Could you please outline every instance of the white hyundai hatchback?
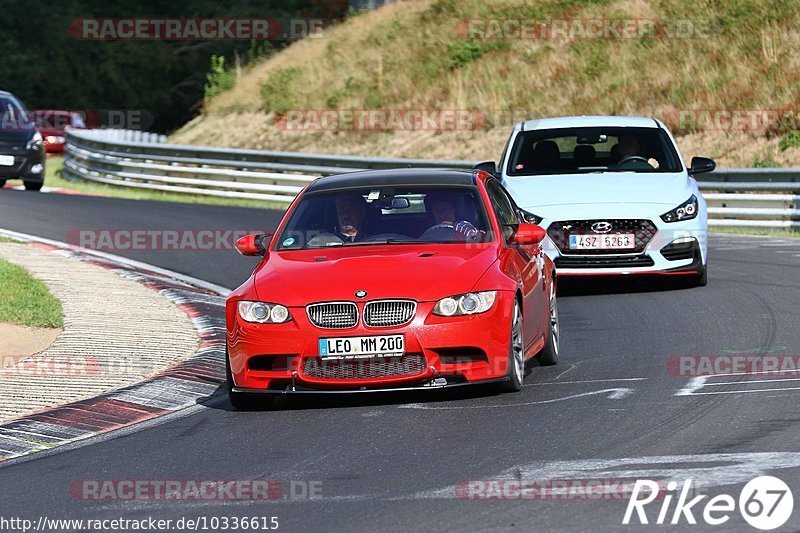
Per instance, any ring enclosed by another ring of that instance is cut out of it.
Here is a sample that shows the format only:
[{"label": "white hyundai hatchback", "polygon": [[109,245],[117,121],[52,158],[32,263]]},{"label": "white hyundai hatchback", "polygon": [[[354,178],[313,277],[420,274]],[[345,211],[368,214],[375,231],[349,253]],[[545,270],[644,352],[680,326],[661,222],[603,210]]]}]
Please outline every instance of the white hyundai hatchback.
[{"label": "white hyundai hatchback", "polygon": [[511,134],[498,167],[493,161],[476,166],[499,176],[529,221],[541,225],[550,237],[543,242],[544,250],[556,264],[559,276],[651,274],[688,276],[697,286],[707,284],[707,207],[693,176],[716,168],[713,159],[693,157],[690,168],[686,168],[673,137],[662,122],[652,118],[583,116],[530,120],[518,123]]}]

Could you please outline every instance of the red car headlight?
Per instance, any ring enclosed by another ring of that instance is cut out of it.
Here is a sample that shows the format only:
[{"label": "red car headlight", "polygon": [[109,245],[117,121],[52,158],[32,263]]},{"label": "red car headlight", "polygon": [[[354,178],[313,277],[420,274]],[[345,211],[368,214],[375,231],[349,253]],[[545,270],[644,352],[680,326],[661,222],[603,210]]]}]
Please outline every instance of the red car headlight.
[{"label": "red car headlight", "polygon": [[491,309],[496,299],[496,291],[485,291],[480,292],[457,295],[445,298],[439,301],[433,309],[434,314],[442,316],[456,316],[477,314],[485,312]]},{"label": "red car headlight", "polygon": [[250,301],[238,301],[238,310],[240,318],[248,322],[259,323],[284,323],[290,321],[292,317],[288,309],[284,305]]}]

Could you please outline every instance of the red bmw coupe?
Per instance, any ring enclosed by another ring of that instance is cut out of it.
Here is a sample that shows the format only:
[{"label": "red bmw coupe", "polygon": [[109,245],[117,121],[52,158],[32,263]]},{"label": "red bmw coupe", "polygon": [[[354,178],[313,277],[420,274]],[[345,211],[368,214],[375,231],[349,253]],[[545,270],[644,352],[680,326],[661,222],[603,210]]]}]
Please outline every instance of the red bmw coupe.
[{"label": "red bmw coupe", "polygon": [[539,246],[546,233],[538,226],[525,223],[521,211],[497,179],[483,171],[404,169],[356,172],[316,179],[295,199],[273,235],[249,235],[236,244],[240,254],[264,256],[250,278],[228,297],[226,312],[227,334],[227,387],[231,402],[237,409],[265,405],[279,394],[354,392],[441,388],[493,382],[506,391],[521,390],[527,360],[537,355],[543,365],[557,364],[559,339],[555,267]]}]

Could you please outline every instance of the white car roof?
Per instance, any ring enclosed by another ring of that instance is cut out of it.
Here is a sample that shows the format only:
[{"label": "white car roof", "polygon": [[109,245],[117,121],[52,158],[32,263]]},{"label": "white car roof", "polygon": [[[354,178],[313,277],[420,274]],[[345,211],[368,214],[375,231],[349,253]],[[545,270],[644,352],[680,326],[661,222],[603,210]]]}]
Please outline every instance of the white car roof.
[{"label": "white car roof", "polygon": [[589,127],[628,127],[651,128],[659,128],[659,124],[654,118],[642,117],[620,116],[571,116],[567,117],[558,117],[534,119],[530,119],[516,124],[515,129],[525,131],[545,129]]}]

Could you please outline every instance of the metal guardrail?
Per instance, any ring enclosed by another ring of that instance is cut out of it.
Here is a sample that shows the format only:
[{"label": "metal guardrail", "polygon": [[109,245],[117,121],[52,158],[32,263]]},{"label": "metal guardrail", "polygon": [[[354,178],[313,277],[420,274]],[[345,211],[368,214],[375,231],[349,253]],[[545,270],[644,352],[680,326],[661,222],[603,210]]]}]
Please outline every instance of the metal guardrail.
[{"label": "metal guardrail", "polygon": [[[287,204],[310,182],[318,177],[368,169],[436,167],[470,169],[476,162],[469,161],[386,158],[229,149],[168,144],[163,136],[123,130],[68,130],[64,170],[66,179],[86,180],[127,187],[201,195],[271,201]],[[718,226],[800,229],[800,169],[754,169],[719,169],[711,173],[698,176],[698,182],[709,207],[709,225]]]}]

